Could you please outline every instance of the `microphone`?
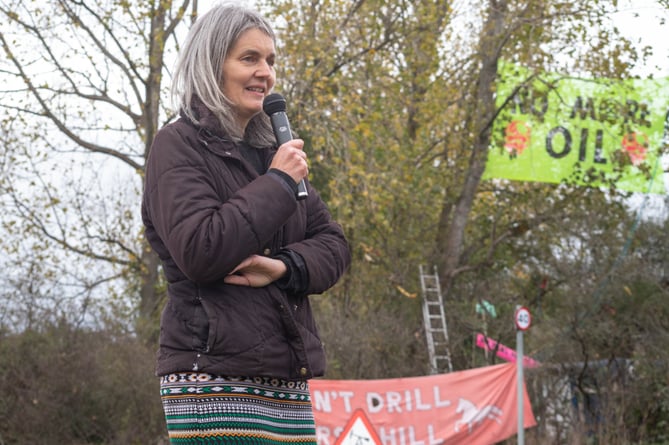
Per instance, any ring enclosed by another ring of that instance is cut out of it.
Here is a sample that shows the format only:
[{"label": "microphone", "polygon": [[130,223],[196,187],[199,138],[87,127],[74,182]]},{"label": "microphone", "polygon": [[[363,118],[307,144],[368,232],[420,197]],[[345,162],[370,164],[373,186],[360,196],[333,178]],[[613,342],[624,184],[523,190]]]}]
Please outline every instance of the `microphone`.
[{"label": "microphone", "polygon": [[[286,102],[282,95],[277,93],[272,93],[264,98],[263,105],[264,112],[269,116],[275,137],[279,146],[293,139],[288,119],[286,113]],[[308,195],[305,184],[303,179],[298,183],[297,190],[296,199],[299,200],[305,199]]]}]

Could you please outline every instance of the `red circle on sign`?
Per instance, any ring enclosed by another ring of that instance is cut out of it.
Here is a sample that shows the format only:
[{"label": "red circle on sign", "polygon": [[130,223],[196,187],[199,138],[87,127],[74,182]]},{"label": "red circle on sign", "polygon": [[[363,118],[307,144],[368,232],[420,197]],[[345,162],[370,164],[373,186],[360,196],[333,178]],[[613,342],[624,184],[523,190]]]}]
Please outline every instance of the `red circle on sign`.
[{"label": "red circle on sign", "polygon": [[528,308],[524,307],[521,307],[516,310],[515,315],[515,321],[517,329],[524,331],[530,327],[531,323],[531,315]]}]

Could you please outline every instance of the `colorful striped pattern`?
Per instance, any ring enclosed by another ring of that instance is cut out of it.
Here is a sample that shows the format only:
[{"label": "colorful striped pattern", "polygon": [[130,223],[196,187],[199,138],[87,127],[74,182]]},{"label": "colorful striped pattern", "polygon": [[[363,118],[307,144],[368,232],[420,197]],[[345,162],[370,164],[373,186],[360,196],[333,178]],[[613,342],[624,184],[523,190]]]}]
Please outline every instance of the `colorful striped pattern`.
[{"label": "colorful striped pattern", "polygon": [[257,377],[252,378],[215,376],[205,373],[176,373],[161,377],[161,397],[165,413],[170,443],[182,445],[211,444],[267,445],[316,445],[315,426],[307,381],[291,382],[276,379]]}]

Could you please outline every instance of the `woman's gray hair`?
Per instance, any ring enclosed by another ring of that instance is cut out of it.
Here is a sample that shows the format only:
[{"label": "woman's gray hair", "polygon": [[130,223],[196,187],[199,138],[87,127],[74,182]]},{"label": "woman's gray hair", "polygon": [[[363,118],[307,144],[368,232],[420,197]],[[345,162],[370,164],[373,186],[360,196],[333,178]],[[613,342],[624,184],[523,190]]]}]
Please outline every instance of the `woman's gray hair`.
[{"label": "woman's gray hair", "polygon": [[198,123],[198,117],[193,107],[193,99],[198,98],[218,119],[224,131],[235,140],[243,139],[255,146],[275,145],[275,140],[269,119],[264,113],[259,113],[251,119],[245,129],[240,128],[235,119],[231,103],[223,94],[221,87],[225,81],[222,72],[222,66],[229,52],[242,34],[249,29],[259,29],[276,41],[275,33],[268,21],[257,12],[241,6],[223,3],[215,6],[199,18],[194,23],[181,50],[172,81],[172,89],[173,101],[178,104],[180,110],[193,122]]}]

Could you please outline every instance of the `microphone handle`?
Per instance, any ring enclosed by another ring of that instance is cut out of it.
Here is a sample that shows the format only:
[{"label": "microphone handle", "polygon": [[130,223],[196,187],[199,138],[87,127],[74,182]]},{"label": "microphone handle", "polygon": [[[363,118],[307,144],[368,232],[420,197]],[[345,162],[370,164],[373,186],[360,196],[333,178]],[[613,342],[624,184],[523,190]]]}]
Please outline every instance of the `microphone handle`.
[{"label": "microphone handle", "polygon": [[[270,118],[272,126],[277,142],[279,146],[293,139],[288,119],[286,113],[280,111],[272,114]],[[301,200],[307,198],[308,194],[304,180],[302,178],[297,185],[296,199]]]}]

